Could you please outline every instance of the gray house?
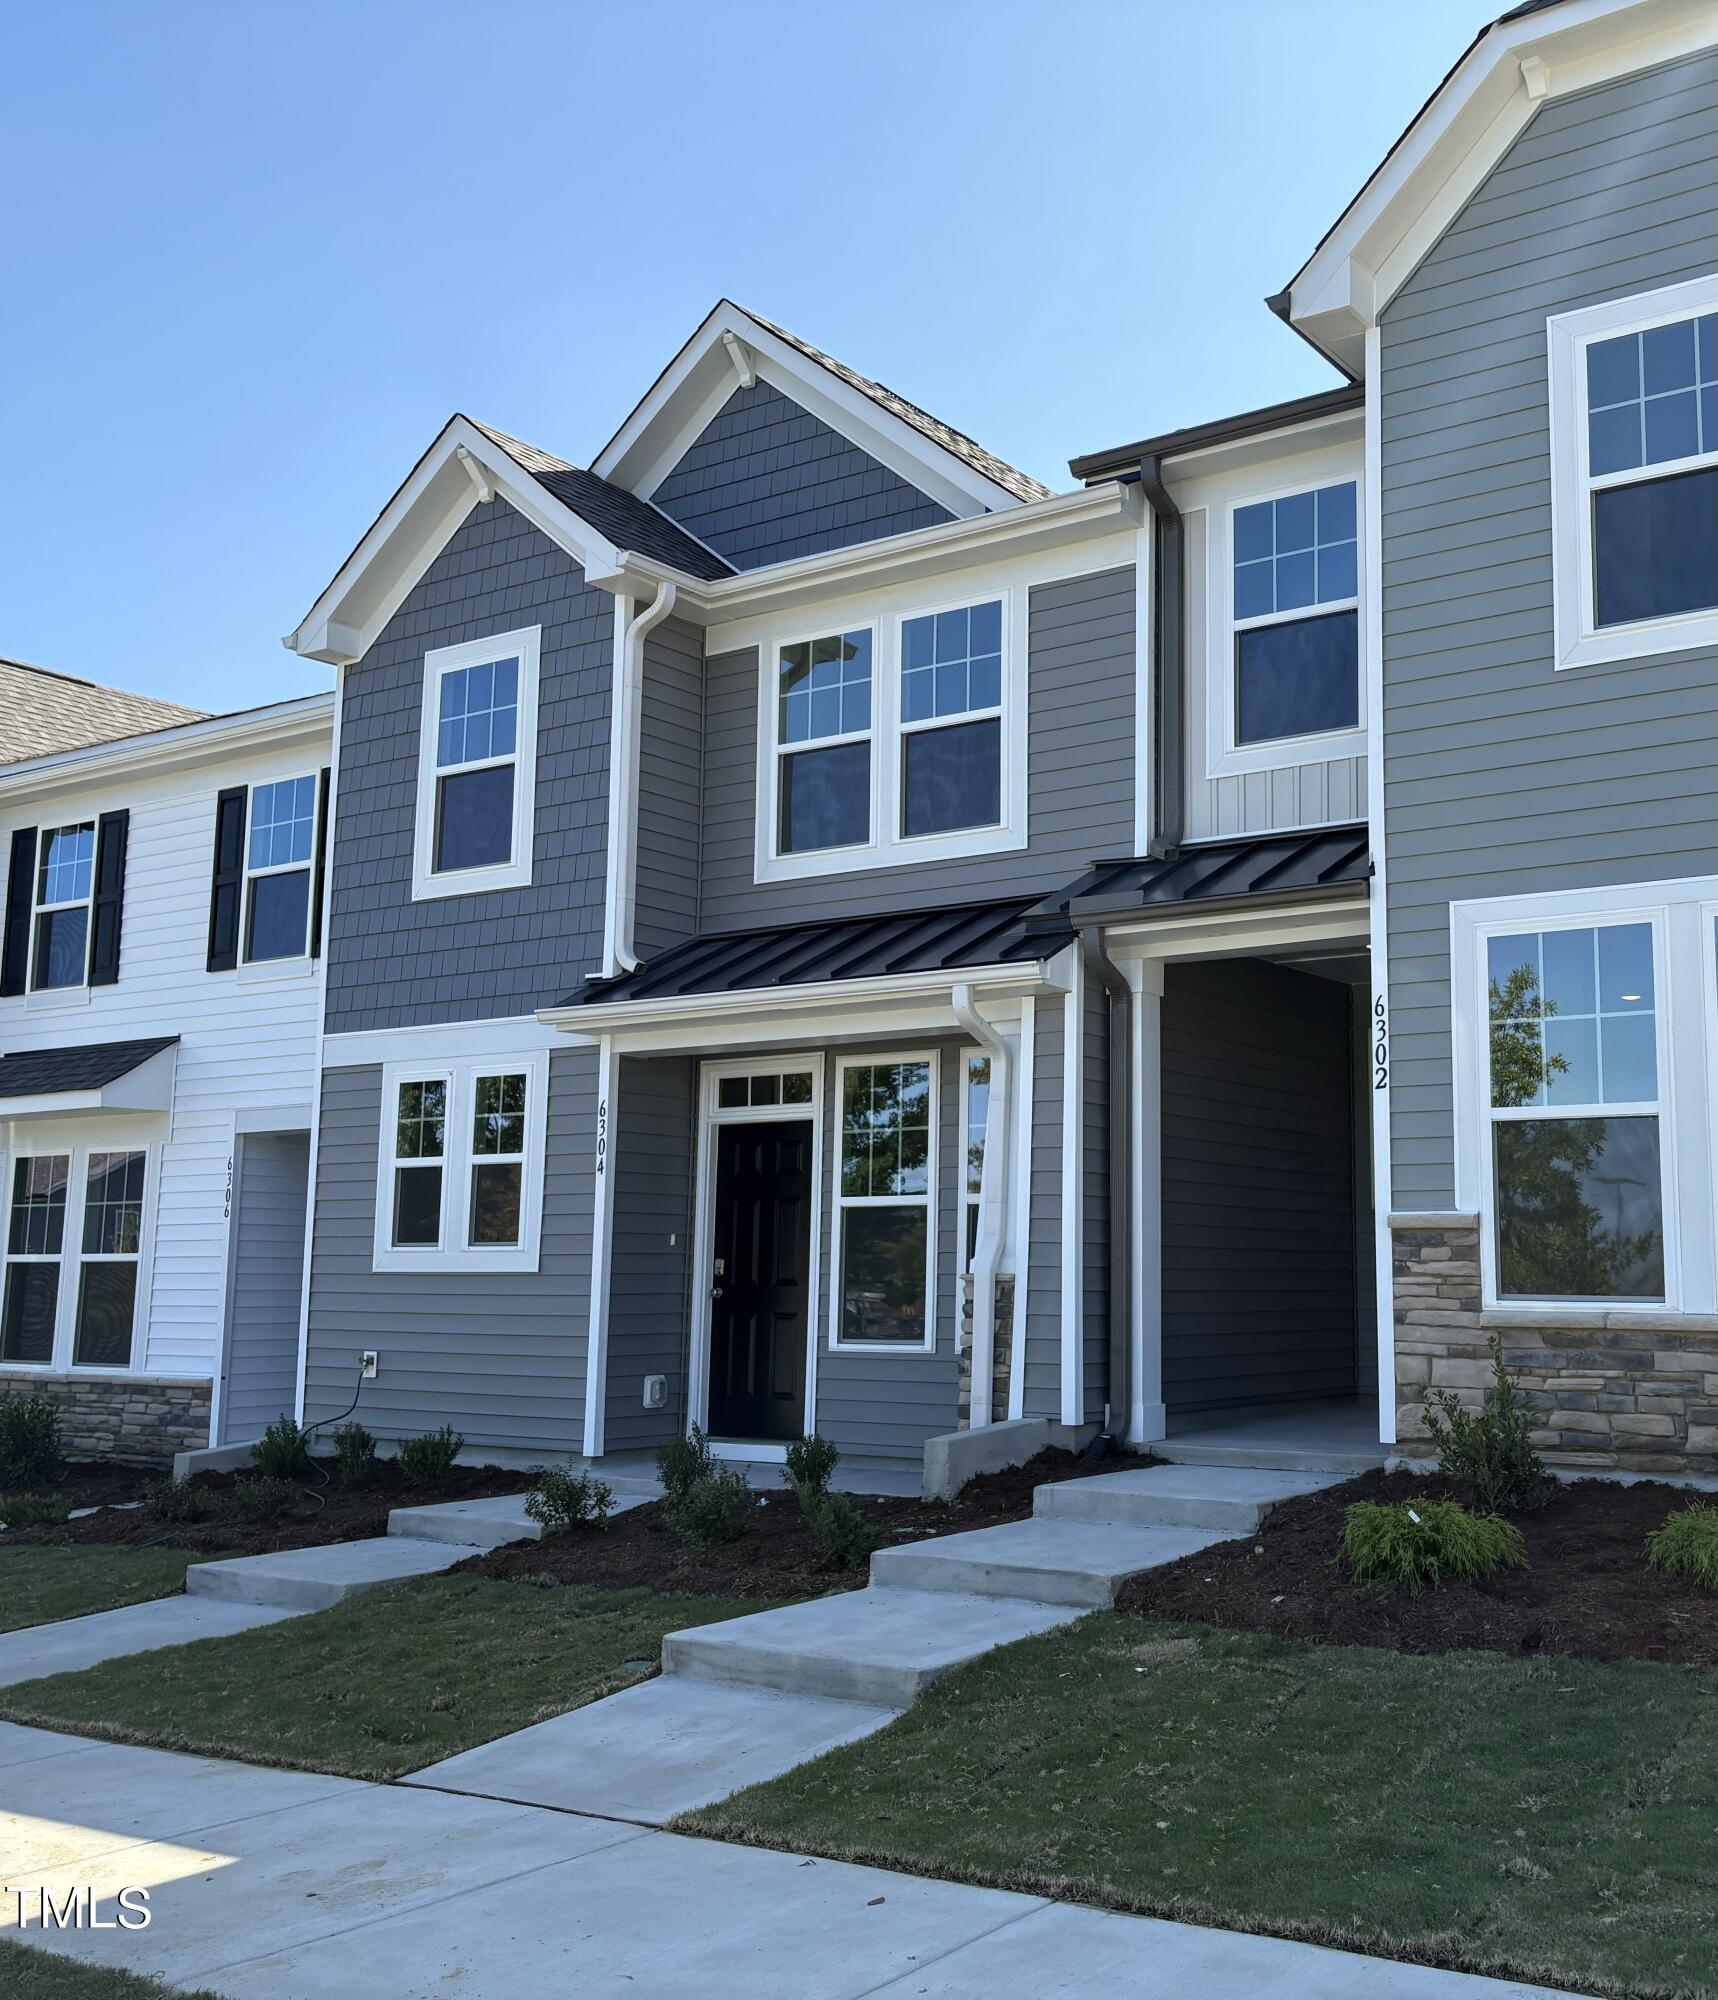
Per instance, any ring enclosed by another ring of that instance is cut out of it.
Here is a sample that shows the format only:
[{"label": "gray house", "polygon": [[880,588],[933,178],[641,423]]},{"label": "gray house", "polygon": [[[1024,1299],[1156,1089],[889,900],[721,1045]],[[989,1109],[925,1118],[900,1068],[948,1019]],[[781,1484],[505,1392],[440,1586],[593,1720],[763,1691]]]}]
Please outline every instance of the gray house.
[{"label": "gray house", "polygon": [[696,1422],[734,1457],[767,1460],[814,1426],[857,1462],[911,1463],[937,1435],[1012,1421],[1011,1449],[1102,1425],[1141,1442],[1192,1432],[1268,1462],[1287,1440],[1413,1445],[1425,1381],[1474,1393],[1491,1330],[1530,1367],[1554,1450],[1617,1464],[1718,1466],[1714,1158],[1718,551],[1718,53],[1711,9],[1669,0],[1549,0],[1483,32],[1273,307],[1348,377],[1317,396],[1077,458],[1073,491],[1053,493],[894,393],[723,300],[586,469],[456,416],[421,459],[287,643],[339,671],[302,1407],[398,1438],[448,1420],[487,1456],[599,1458],[648,1448]]}]

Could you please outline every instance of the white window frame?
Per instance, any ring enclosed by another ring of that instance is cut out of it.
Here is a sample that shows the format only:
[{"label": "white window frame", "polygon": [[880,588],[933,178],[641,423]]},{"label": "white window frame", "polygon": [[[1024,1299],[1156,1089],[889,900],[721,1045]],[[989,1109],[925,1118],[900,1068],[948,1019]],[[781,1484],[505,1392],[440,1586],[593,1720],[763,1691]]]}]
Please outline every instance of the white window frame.
[{"label": "white window frame", "polygon": [[[539,1270],[546,1153],[549,1052],[538,1050],[509,1055],[486,1054],[453,1061],[395,1061],[384,1064],[378,1137],[372,1267],[376,1272],[531,1271]],[[521,1074],[527,1078],[519,1243],[475,1246],[468,1241],[473,1166],[493,1156],[474,1154],[471,1127],[478,1078]],[[436,1081],[446,1084],[446,1142],[443,1154],[439,1244],[397,1246],[392,1240],[394,1173],[396,1161],[398,1095],[401,1084]]]},{"label": "white window frame", "polygon": [[[877,620],[845,620],[806,631],[795,630],[774,641],[766,654],[772,748],[768,838],[771,856],[788,872],[821,873],[842,865],[843,856],[874,853],[878,840],[882,811],[880,719],[882,668],[881,627]],[[793,646],[858,632],[869,633],[871,645],[870,725],[865,731],[849,731],[788,744],[781,736],[781,655]],[[798,852],[780,848],[781,775],[784,763],[795,756],[863,743],[869,746],[868,830],[865,842]],[[815,869],[804,869],[803,864],[814,861],[822,864]]]},{"label": "white window frame", "polygon": [[[1661,1317],[1718,1311],[1718,1222],[1714,1199],[1712,1040],[1706,1016],[1711,948],[1701,922],[1718,889],[1711,877],[1493,899],[1451,905],[1451,1019],[1454,1095],[1455,1191],[1457,1210],[1480,1216],[1482,1303],[1486,1309],[1526,1319],[1580,1323],[1616,1313]],[[1497,1284],[1491,1128],[1500,1118],[1653,1115],[1659,1119],[1665,1278],[1663,1301],[1613,1296],[1583,1300],[1500,1297]],[[1486,946],[1493,935],[1606,927],[1644,922],[1653,928],[1658,1096],[1656,1104],[1496,1108],[1490,1105],[1490,1034]]]},{"label": "white window frame", "polygon": [[[319,771],[297,771],[278,778],[259,779],[248,784],[245,806],[242,890],[239,930],[239,966],[264,969],[290,968],[308,959],[316,904],[316,830],[322,806],[322,777]],[[281,783],[298,783],[307,778],[312,782],[311,851],[307,859],[253,868],[250,859],[252,833],[255,826],[255,801],[257,792]],[[252,882],[266,877],[302,871],[306,874],[308,889],[304,936],[300,951],[274,958],[252,959],[250,952]]]},{"label": "white window frame", "polygon": [[[100,815],[87,820],[80,819],[39,828],[31,889],[28,996],[39,1004],[68,1000],[87,994],[94,933],[94,898],[99,857]],[[87,913],[82,978],[72,986],[38,987],[40,919],[45,914],[81,909]],[[85,897],[53,902],[41,901],[42,883],[50,841],[55,834],[87,827],[91,835],[90,886]]]},{"label": "white window frame", "polygon": [[[831,1264],[829,1298],[828,1352],[901,1357],[937,1353],[938,1313],[937,1272],[941,1187],[940,1135],[941,1095],[938,1051],[918,1050],[844,1054],[836,1061],[831,1123]],[[841,1186],[842,1111],[845,1075],[853,1069],[902,1066],[919,1062],[928,1065],[930,1096],[926,1194],[919,1196],[845,1196]],[[926,1211],[925,1333],[920,1341],[844,1341],[841,1336],[845,1214],[852,1209],[908,1208],[923,1205]]]},{"label": "white window frame", "polygon": [[1549,318],[1547,323],[1552,504],[1555,668],[1559,670],[1718,646],[1718,608],[1604,627],[1596,624],[1592,496],[1598,490],[1659,479],[1718,464],[1717,451],[1594,477],[1590,474],[1587,413],[1587,349],[1596,342],[1718,310],[1718,273]]},{"label": "white window frame", "polygon": [[[428,652],[424,657],[412,879],[413,901],[529,886],[532,880],[535,815],[535,777],[541,626],[531,626]],[[448,674],[511,657],[519,659],[517,735],[514,753],[441,769],[436,762],[441,684]],[[439,777],[505,765],[514,766],[513,817],[509,860],[481,867],[437,873],[432,867]]]},{"label": "white window frame", "polygon": [[[141,1373],[147,1340],[160,1157],[160,1142],[135,1134],[118,1137],[69,1136],[63,1127],[49,1127],[16,1144],[4,1156],[3,1198],[0,1202],[0,1270],[9,1269],[13,1262],[58,1262],[52,1358],[44,1362],[0,1360],[0,1367],[49,1376],[118,1377]],[[80,1273],[86,1262],[135,1262],[136,1280],[129,1357],[124,1367],[110,1362],[82,1364],[73,1361]],[[140,1153],[145,1157],[138,1253],[134,1259],[110,1253],[83,1253],[82,1242],[91,1155],[109,1153]],[[58,1260],[22,1255],[14,1258],[8,1249],[12,1198],[16,1168],[23,1159],[66,1155],[70,1161],[62,1249]]]}]

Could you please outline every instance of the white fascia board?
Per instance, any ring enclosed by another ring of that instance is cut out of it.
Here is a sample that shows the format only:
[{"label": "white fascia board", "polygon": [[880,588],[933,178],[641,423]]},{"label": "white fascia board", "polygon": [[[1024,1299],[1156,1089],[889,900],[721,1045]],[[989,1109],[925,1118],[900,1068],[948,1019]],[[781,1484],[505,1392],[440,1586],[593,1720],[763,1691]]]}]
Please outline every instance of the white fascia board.
[{"label": "white fascia board", "polygon": [[322,1039],[322,1067],[328,1068],[422,1061],[460,1062],[470,1060],[504,1059],[565,1045],[566,1039],[534,1014],[329,1033]]},{"label": "white fascia board", "polygon": [[1318,943],[1366,945],[1369,934],[1369,897],[1365,884],[1347,894],[1325,897],[1298,905],[1262,898],[1246,907],[1103,925],[1104,950],[1115,960],[1242,956],[1280,947]]},{"label": "white fascia board", "polygon": [[15,763],[0,769],[0,798],[38,794],[147,769],[151,772],[304,741],[331,744],[335,697],[331,691]]},{"label": "white fascia board", "polygon": [[726,337],[731,334],[751,352],[754,372],[952,512],[962,516],[1024,504],[1014,494],[759,323],[727,299],[713,309],[597,457],[590,469],[647,498],[738,385]]},{"label": "white fascia board", "polygon": [[454,417],[431,445],[302,622],[282,643],[298,654],[343,667],[361,658],[480,498],[468,465],[475,460],[494,491],[589,572],[607,576],[620,570],[623,554],[578,515],[556,499],[494,441],[463,417]]},{"label": "white fascia board", "polygon": [[1352,376],[1361,377],[1365,364],[1364,335],[1524,128],[1541,102],[1711,46],[1715,38],[1711,0],[1568,0],[1557,9],[1491,27],[1472,47],[1291,282],[1289,320]]}]

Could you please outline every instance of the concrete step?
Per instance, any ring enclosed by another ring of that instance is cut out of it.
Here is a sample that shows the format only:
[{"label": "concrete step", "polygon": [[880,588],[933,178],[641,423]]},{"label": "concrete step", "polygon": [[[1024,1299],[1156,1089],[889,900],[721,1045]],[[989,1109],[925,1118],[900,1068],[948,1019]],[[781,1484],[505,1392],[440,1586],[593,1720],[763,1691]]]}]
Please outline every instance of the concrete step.
[{"label": "concrete step", "polygon": [[354,1593],[404,1579],[438,1572],[480,1551],[479,1545],[432,1542],[392,1536],[195,1564],[187,1570],[186,1593],[233,1602],[301,1610],[325,1609]]},{"label": "concrete step", "polygon": [[974,1595],[875,1588],[832,1596],[665,1636],[661,1659],[665,1673],[774,1689],[901,1709],[939,1676],[996,1647],[1071,1623],[1081,1613],[1067,1606]]},{"label": "concrete step", "polygon": [[1222,1531],[1143,1527],[1044,1516],[880,1551],[871,1560],[871,1579],[877,1587],[1021,1599],[1090,1609],[1110,1606],[1121,1583],[1136,1573],[1196,1552],[1222,1537]]},{"label": "concrete step", "polygon": [[1382,1444],[1334,1441],[1301,1445],[1285,1443],[1265,1445],[1225,1440],[1220,1434],[1210,1439],[1197,1432],[1153,1444],[1149,1448],[1155,1456],[1178,1464],[1277,1471],[1305,1475],[1329,1475],[1332,1480],[1354,1477],[1384,1464],[1387,1450]]},{"label": "concrete step", "polygon": [[1332,1477],[1214,1466],[1159,1465],[1039,1486],[1034,1495],[1034,1516],[1038,1519],[1144,1528],[1204,1530],[1214,1536],[1242,1536],[1255,1530],[1274,1505],[1333,1483]]},{"label": "concrete step", "polygon": [[509,1496],[397,1508],[389,1512],[387,1532],[389,1536],[490,1548],[516,1540],[541,1540],[543,1529],[524,1512],[525,1493]]},{"label": "concrete step", "polygon": [[897,1715],[893,1708],[673,1675],[650,1680],[430,1766],[403,1783],[648,1824],[665,1824],[677,1814],[721,1799],[880,1729]]}]

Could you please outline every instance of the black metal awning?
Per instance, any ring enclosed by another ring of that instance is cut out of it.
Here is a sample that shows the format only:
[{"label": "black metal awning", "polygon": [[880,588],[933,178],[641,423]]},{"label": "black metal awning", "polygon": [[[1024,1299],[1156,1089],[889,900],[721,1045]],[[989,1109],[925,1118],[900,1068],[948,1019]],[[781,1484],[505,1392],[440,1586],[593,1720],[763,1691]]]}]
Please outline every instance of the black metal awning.
[{"label": "black metal awning", "polygon": [[1184,846],[1175,855],[1100,862],[1059,896],[1038,905],[1041,921],[1068,923],[1115,922],[1200,909],[1232,901],[1342,895],[1363,898],[1372,869],[1367,826],[1358,824],[1287,834],[1277,834]]},{"label": "black metal awning", "polygon": [[9,1103],[46,1097],[74,1097],[97,1093],[126,1077],[162,1052],[177,1046],[177,1035],[140,1040],[88,1044],[16,1052],[0,1057],[0,1116],[7,1116]]}]

